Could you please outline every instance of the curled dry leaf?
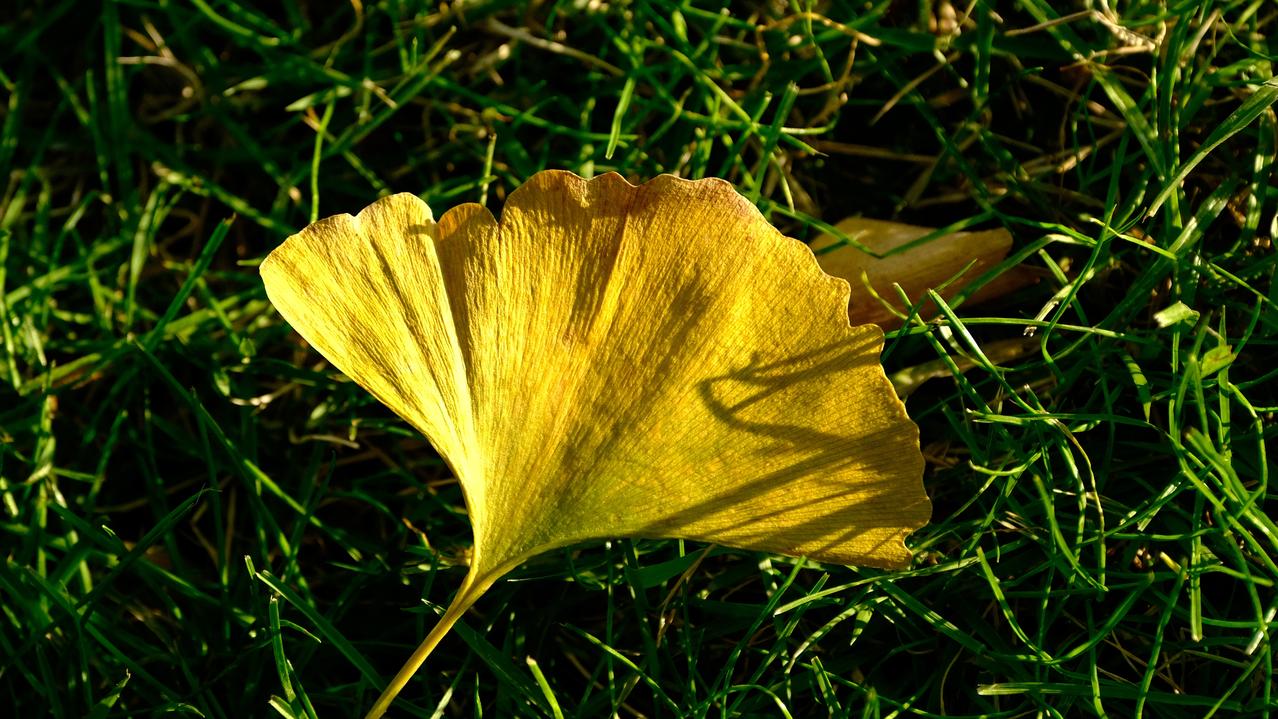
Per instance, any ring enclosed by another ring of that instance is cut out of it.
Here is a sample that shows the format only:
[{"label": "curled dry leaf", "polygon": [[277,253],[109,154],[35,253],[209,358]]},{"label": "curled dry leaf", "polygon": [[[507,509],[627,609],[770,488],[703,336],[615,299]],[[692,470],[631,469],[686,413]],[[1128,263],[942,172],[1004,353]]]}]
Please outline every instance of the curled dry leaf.
[{"label": "curled dry leaf", "polygon": [[613,173],[588,181],[564,171],[539,173],[509,196],[499,221],[480,205],[462,204],[435,221],[428,205],[404,193],[379,200],[358,214],[323,219],[287,240],[260,267],[268,294],[283,316],[326,358],[429,438],[460,480],[473,527],[474,544],[469,572],[447,612],[368,714],[379,717],[449,627],[496,579],[536,553],[584,541],[611,537],[686,538],[843,564],[903,568],[911,557],[902,540],[930,517],[917,431],[878,364],[883,332],[873,325],[849,327],[846,283],[823,274],[805,246],[780,234],[726,182],[661,176],[637,188]]},{"label": "curled dry leaf", "polygon": [[[853,324],[873,322],[889,330],[901,325],[898,313],[905,313],[905,306],[892,285],[898,283],[913,303],[925,298],[927,289],[937,290],[947,301],[962,291],[974,280],[1004,260],[1012,245],[1011,235],[1003,228],[992,230],[950,233],[895,254],[879,258],[841,241],[832,234],[822,234],[811,244],[823,271],[850,282],[851,292],[849,310]],[[853,217],[836,224],[839,230],[873,252],[883,254],[933,233],[936,229],[894,222]],[[1018,266],[999,275],[976,291],[967,301],[974,304],[998,297],[1034,282],[1037,278],[1029,269]],[[939,310],[928,300],[919,313],[926,319]],[[884,306],[885,300],[896,312]]]}]

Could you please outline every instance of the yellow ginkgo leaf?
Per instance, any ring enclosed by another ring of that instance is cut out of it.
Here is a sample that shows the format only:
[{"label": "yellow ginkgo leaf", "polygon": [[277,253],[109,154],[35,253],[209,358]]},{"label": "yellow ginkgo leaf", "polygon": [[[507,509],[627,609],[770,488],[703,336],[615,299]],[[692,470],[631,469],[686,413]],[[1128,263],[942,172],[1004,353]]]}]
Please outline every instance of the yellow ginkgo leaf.
[{"label": "yellow ginkgo leaf", "polygon": [[613,173],[588,181],[567,172],[540,172],[508,197],[499,221],[477,204],[457,206],[435,221],[427,204],[407,193],[381,199],[354,217],[344,215],[316,222],[274,251],[260,268],[270,298],[290,324],[331,362],[428,437],[458,476],[475,533],[469,573],[448,611],[369,713],[378,717],[448,629],[494,580],[535,554],[581,541],[612,537],[685,538],[845,564],[900,568],[910,561],[903,539],[929,518],[917,432],[878,363],[883,333],[875,326],[850,327],[847,318],[848,285],[822,273],[807,246],[783,236],[725,181],[659,177],[637,188]]}]

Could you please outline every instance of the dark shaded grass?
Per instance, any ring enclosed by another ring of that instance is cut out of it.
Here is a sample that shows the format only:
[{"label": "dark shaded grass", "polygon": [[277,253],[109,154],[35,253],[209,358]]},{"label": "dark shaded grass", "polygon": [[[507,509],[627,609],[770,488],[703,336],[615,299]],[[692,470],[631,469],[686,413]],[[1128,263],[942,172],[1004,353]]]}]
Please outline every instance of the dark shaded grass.
[{"label": "dark shaded grass", "polygon": [[[956,8],[928,2],[703,8],[671,3],[436,6],[285,2],[269,12],[230,0],[106,3],[97,9],[66,1],[20,4],[0,31],[0,298],[0,701],[22,716],[346,716],[363,710],[460,581],[469,535],[459,491],[428,444],[304,347],[266,302],[254,266],[271,247],[315,216],[355,210],[387,191],[419,191],[436,209],[480,199],[497,211],[506,193],[539,169],[726,177],[788,233],[805,240],[850,213],[942,226],[1006,226],[1042,282],[991,305],[950,307],[889,337],[888,372],[968,357],[977,368],[923,385],[907,401],[923,432],[935,521],[915,536],[916,568],[893,575],[672,542],[620,541],[542,556],[497,586],[439,648],[395,712],[431,716],[667,716],[1268,716],[1278,705],[1272,686],[1278,548],[1265,448],[1275,434],[1274,146],[1272,9],[1262,2],[1122,3],[1111,16],[1034,0]],[[989,360],[998,342],[1030,334],[1027,353]]]}]

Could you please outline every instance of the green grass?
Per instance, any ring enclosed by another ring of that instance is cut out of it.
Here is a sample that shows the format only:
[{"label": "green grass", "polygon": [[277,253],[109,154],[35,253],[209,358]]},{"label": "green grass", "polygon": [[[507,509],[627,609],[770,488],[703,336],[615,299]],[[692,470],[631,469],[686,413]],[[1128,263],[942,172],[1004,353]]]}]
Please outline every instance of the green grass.
[{"label": "green grass", "polygon": [[851,213],[939,226],[1008,227],[1017,241],[1012,263],[1035,267],[1042,281],[989,305],[947,305],[940,316],[889,335],[887,370],[972,367],[915,389],[907,406],[922,428],[934,522],[914,536],[915,568],[891,574],[670,541],[615,541],[542,556],[497,585],[436,652],[393,711],[394,716],[505,717],[1276,716],[1273,634],[1278,628],[1278,498],[1269,483],[1278,408],[1274,100],[1277,15],[1268,0],[1109,1],[1112,13],[1079,14],[1084,2],[872,2],[719,6],[672,3],[418,3],[407,1],[243,3],[237,0],[24,2],[0,32],[0,703],[21,717],[358,715],[423,634],[462,577],[469,532],[458,486],[426,442],[304,346],[267,303],[254,266],[284,237],[318,216],[356,210],[387,191],[418,191],[437,209],[477,200],[496,210],[512,187],[547,166],[640,179],[664,172],[728,178],[786,233],[804,240]]}]

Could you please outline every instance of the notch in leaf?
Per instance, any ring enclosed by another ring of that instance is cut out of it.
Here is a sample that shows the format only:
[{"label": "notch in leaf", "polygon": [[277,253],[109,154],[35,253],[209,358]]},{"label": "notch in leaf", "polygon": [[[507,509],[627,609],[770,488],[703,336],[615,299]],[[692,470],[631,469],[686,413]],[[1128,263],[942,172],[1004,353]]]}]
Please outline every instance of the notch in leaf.
[{"label": "notch in leaf", "polygon": [[883,334],[877,326],[848,326],[848,284],[821,272],[809,248],[780,234],[726,182],[661,176],[636,188],[614,173],[588,181],[564,171],[541,171],[508,197],[499,221],[478,204],[460,205],[435,221],[427,204],[402,193],[378,200],[356,216],[342,215],[316,222],[272,252],[260,269],[270,298],[288,322],[326,358],[426,436],[456,473],[474,529],[470,571],[447,611],[367,715],[378,718],[450,627],[495,580],[530,557],[553,548],[610,537],[685,538],[842,564],[898,568],[911,560],[903,538],[926,522],[931,508],[923,489],[918,434],[878,363]]}]

